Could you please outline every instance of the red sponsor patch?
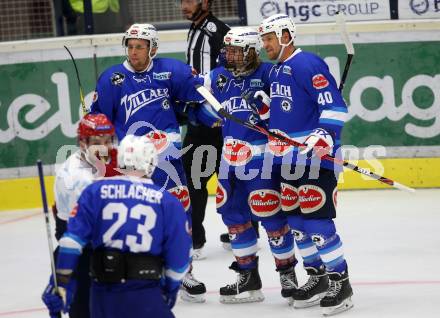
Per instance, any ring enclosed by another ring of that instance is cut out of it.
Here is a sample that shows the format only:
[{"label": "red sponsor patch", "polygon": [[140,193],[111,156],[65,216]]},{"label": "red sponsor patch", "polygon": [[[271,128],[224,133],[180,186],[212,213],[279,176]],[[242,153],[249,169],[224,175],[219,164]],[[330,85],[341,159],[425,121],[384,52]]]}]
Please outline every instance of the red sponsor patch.
[{"label": "red sponsor patch", "polygon": [[317,74],[312,77],[312,83],[314,88],[318,89],[322,89],[328,86],[329,84],[328,80],[326,78],[323,74]]},{"label": "red sponsor patch", "polygon": [[[286,142],[281,140],[280,139],[269,136],[268,146],[270,153],[271,153],[276,156],[282,156],[286,154],[291,150],[292,146]],[[271,131],[278,134],[283,136],[288,137],[288,135],[281,131],[276,129],[272,129]]]},{"label": "red sponsor patch", "polygon": [[185,211],[189,211],[188,210],[190,206],[190,200],[188,188],[185,186],[176,186],[176,187],[169,189],[168,188],[168,192],[175,196],[182,204],[183,206]]},{"label": "red sponsor patch", "polygon": [[332,196],[333,200],[334,207],[336,210],[337,204],[337,193],[338,195],[337,187],[335,187],[335,190],[334,188]]},{"label": "red sponsor patch", "polygon": [[132,29],[130,32],[131,35],[137,35],[138,34],[138,30],[136,29]]},{"label": "red sponsor patch", "polygon": [[71,211],[69,216],[71,217],[75,217],[77,214],[78,208],[77,204]]},{"label": "red sponsor patch", "polygon": [[166,132],[158,130],[153,130],[146,134],[146,137],[152,141],[158,153],[162,152],[168,147],[169,143],[168,136]]},{"label": "red sponsor patch", "polygon": [[324,206],[326,201],[326,197],[325,193],[323,189],[317,186],[313,185],[305,185],[299,187],[299,200],[301,212],[306,214],[315,212]]},{"label": "red sponsor patch", "polygon": [[227,193],[223,186],[222,186],[220,182],[218,182],[216,193],[216,207],[217,209],[223,206],[227,200]]},{"label": "red sponsor patch", "polygon": [[278,191],[267,189],[262,189],[253,191],[249,195],[248,202],[250,207],[253,214],[260,217],[267,217],[271,216],[275,214],[279,211],[281,207],[280,203],[281,203],[280,195]]},{"label": "red sponsor patch", "polygon": [[223,148],[223,156],[228,164],[235,166],[239,166],[244,165],[250,161],[252,157],[251,145],[247,142],[235,139],[225,141]]},{"label": "red sponsor patch", "polygon": [[281,183],[281,206],[283,211],[290,211],[294,210],[299,207],[299,200],[298,189],[294,187],[291,185],[285,183]]}]

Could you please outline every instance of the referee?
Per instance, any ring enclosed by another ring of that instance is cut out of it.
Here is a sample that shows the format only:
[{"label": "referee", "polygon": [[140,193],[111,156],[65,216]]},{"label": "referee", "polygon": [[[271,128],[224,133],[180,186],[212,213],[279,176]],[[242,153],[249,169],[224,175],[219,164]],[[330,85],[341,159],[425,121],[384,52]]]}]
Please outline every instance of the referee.
[{"label": "referee", "polygon": [[[231,29],[224,23],[215,17],[210,10],[213,0],[181,0],[181,9],[183,14],[187,19],[192,21],[187,38],[188,47],[186,52],[187,64],[191,65],[198,73],[203,74],[216,67],[219,54],[223,44],[224,35]],[[191,167],[193,159],[194,150],[201,145],[213,145],[217,150],[216,172],[218,172],[223,140],[222,139],[221,127],[211,128],[201,125],[195,126],[188,122],[187,133],[183,142],[183,146],[194,145],[183,155],[183,163],[188,182],[189,193],[192,206],[192,233],[194,253],[193,258],[198,259],[205,258],[202,254],[202,249],[206,241],[205,230],[202,223],[204,219],[208,195],[206,187],[208,181],[211,176],[200,178],[201,188],[195,189],[191,174]],[[202,171],[206,170],[206,152],[202,160]]]}]

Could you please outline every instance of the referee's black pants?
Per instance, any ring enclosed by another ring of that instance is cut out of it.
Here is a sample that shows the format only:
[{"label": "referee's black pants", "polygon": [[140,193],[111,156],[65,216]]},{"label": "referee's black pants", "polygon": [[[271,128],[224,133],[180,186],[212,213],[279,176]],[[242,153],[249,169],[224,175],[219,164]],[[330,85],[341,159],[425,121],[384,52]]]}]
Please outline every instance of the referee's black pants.
[{"label": "referee's black pants", "polygon": [[[221,127],[217,128],[210,128],[202,125],[196,126],[188,124],[187,131],[183,144],[183,149],[192,143],[192,147],[183,156],[183,163],[185,172],[187,179],[189,193],[192,207],[192,232],[193,248],[201,248],[206,242],[206,236],[203,224],[208,197],[207,184],[214,172],[210,173],[209,176],[200,177],[200,175],[196,175],[192,176],[191,169],[193,163],[194,153],[197,148],[202,145],[210,145],[217,149],[215,167],[215,173],[218,173],[221,156],[223,141]],[[197,158],[197,162],[201,162],[201,167],[195,171],[206,171],[207,155],[205,151],[202,158]],[[200,179],[200,187],[196,189],[192,177]],[[258,222],[253,222],[254,228],[258,231]],[[196,156],[200,155],[197,151]],[[214,164],[212,161],[210,164]]]}]

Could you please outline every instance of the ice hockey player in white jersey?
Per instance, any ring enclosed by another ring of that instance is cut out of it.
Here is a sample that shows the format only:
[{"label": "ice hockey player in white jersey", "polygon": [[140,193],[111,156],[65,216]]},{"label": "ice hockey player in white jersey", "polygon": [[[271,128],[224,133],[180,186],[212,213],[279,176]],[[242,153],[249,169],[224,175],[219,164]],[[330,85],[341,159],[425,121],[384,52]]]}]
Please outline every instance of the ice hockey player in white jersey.
[{"label": "ice hockey player in white jersey", "polygon": [[[55,183],[54,190],[56,204],[53,208],[56,223],[55,236],[59,240],[66,231],[70,214],[83,190],[87,186],[97,178],[116,174],[116,150],[114,147],[114,142],[115,134],[114,127],[107,117],[103,114],[87,114],[80,121],[78,125],[77,134],[79,149],[67,158],[67,160],[56,169]],[[79,259],[79,266],[77,267],[76,276],[78,293],[71,305],[69,309],[69,318],[85,318],[89,317],[89,289],[90,285],[89,266],[90,249],[88,246],[83,249],[83,254]],[[57,248],[55,255],[59,252]]]},{"label": "ice hockey player in white jersey", "polygon": [[349,280],[347,265],[343,252],[342,242],[336,230],[333,219],[336,215],[337,179],[340,169],[321,157],[327,154],[335,155],[341,144],[341,132],[346,117],[347,107],[325,62],[318,56],[295,47],[296,27],[291,18],[283,14],[276,14],[262,21],[259,32],[269,59],[277,61],[270,73],[270,116],[268,124],[269,130],[285,135],[305,144],[302,150],[276,140],[271,140],[268,145],[268,154],[273,156],[273,171],[278,172],[283,167],[289,167],[291,171],[281,171],[279,179],[281,191],[281,207],[288,216],[288,221],[295,234],[295,240],[303,258],[303,264],[309,276],[308,282],[293,293],[294,306],[301,308],[320,304],[324,315],[331,315],[353,308],[351,297],[353,293]]},{"label": "ice hockey player in white jersey", "polygon": [[53,313],[58,309],[66,312],[75,294],[76,279],[74,273],[84,247],[89,243],[92,249],[91,264],[91,275],[93,279],[91,287],[90,309],[92,318],[155,317],[174,317],[172,311],[182,279],[189,268],[191,240],[188,222],[183,206],[176,198],[159,186],[153,184],[150,178],[157,165],[157,153],[153,144],[146,136],[140,137],[129,135],[122,140],[118,149],[118,163],[121,173],[126,175],[99,179],[86,187],[80,196],[76,206],[71,212],[67,231],[60,240],[60,249],[56,266],[56,273],[61,296],[53,293],[53,281],[52,277],[44,295],[52,300],[49,307]]}]

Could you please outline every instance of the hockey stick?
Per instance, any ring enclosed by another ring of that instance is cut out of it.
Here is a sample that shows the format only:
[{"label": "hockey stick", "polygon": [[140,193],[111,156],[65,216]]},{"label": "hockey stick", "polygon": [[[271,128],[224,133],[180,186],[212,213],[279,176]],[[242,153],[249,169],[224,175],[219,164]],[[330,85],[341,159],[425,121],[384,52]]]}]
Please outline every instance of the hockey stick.
[{"label": "hockey stick", "polygon": [[85,107],[84,95],[80,79],[79,74],[78,68],[77,67],[76,62],[71,52],[67,47],[68,46],[64,46],[65,50],[66,49],[70,56],[74,66],[79,87],[80,97],[81,104],[83,116],[84,115],[87,113],[86,105]]},{"label": "hockey stick", "polygon": [[[49,214],[45,187],[43,170],[42,161],[37,159],[38,175],[39,175],[40,189],[42,197],[43,209],[45,216],[46,231],[49,250],[50,260],[53,280],[54,284],[55,292],[60,296],[58,285],[56,274],[54,254],[53,253],[54,249],[53,248],[53,244],[50,225]],[[59,318],[63,317],[62,316],[61,311],[58,315]]]},{"label": "hockey stick", "polygon": [[353,58],[355,53],[353,45],[350,40],[349,37],[346,27],[345,21],[341,13],[338,12],[336,16],[336,22],[339,26],[341,30],[341,36],[347,51],[347,57],[344,69],[341,78],[339,86],[339,91],[342,92],[344,87]]},{"label": "hockey stick", "polygon": [[[295,147],[305,147],[305,145],[285,136],[269,131],[266,129],[246,121],[240,119],[230,114],[223,108],[218,100],[210,93],[208,89],[201,85],[196,85],[196,89],[219,114],[225,118],[235,122],[248,128],[261,133],[269,137],[275,138]],[[383,176],[376,174],[368,169],[359,167],[349,162],[325,154],[322,158],[364,175],[393,187],[410,192],[414,192],[415,190]]]}]

